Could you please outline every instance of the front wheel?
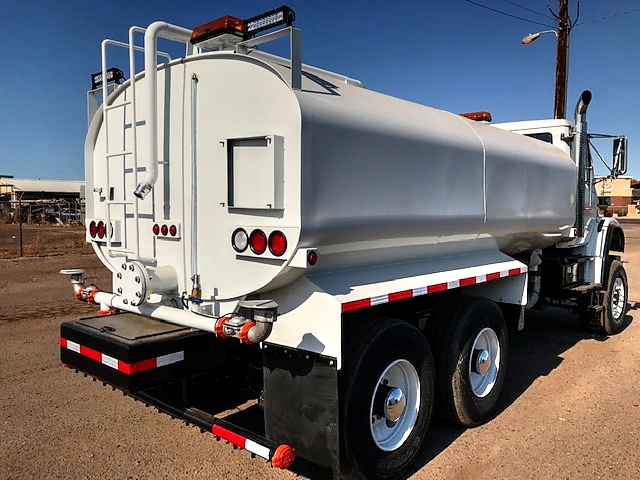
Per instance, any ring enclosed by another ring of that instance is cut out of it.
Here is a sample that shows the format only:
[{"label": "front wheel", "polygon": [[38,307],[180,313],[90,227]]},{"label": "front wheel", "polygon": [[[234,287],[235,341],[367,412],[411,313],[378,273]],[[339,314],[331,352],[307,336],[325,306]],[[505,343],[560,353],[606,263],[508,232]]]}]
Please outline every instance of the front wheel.
[{"label": "front wheel", "polygon": [[410,325],[398,320],[374,317],[368,317],[352,321],[345,336],[344,366],[340,374],[340,434],[342,438],[342,454],[346,469],[352,473],[367,478],[391,479],[404,477],[423,440],[430,420],[433,406],[433,361],[429,347],[422,333]]},{"label": "front wheel", "polygon": [[603,316],[603,333],[609,335],[613,335],[621,332],[625,326],[625,316],[627,307],[628,289],[628,284],[626,272],[622,263],[618,260],[614,260],[610,262],[607,286],[603,296],[603,305],[604,309]]}]

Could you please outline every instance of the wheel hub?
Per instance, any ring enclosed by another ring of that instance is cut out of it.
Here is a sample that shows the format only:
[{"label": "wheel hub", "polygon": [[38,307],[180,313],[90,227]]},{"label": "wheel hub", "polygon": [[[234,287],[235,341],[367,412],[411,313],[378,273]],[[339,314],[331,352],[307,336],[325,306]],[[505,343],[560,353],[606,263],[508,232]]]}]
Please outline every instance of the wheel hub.
[{"label": "wheel hub", "polygon": [[616,278],[616,279],[612,288],[611,299],[611,311],[613,318],[618,319],[623,314],[626,301],[623,282],[620,278]]},{"label": "wheel hub", "polygon": [[487,349],[476,349],[474,352],[474,359],[475,357],[474,365],[474,369],[477,374],[484,376],[488,372],[492,364],[490,354]]},{"label": "wheel hub", "polygon": [[396,423],[404,411],[406,404],[406,398],[402,389],[397,387],[391,389],[387,395],[384,404],[384,415],[388,421]]}]

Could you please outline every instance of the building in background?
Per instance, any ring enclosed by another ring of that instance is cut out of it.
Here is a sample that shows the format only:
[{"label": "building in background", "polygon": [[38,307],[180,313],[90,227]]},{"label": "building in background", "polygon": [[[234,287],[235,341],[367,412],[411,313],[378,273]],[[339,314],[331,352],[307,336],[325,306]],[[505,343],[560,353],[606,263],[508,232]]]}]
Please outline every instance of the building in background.
[{"label": "building in background", "polygon": [[85,183],[84,181],[70,180],[52,180],[30,179],[21,179],[2,177],[0,180],[0,201],[5,201],[16,203],[20,201],[27,203],[49,201],[76,201],[83,204]]},{"label": "building in background", "polygon": [[51,222],[80,221],[84,218],[85,186],[85,181],[68,180],[17,179],[5,176],[0,176],[0,219],[13,223],[17,221],[26,222],[38,222],[47,221]]},{"label": "building in background", "polygon": [[596,177],[596,190],[598,197],[598,205],[607,205],[615,209],[617,208],[626,209],[628,205],[638,204],[640,201],[640,182],[635,182],[631,176],[622,176],[615,179],[600,177]]}]

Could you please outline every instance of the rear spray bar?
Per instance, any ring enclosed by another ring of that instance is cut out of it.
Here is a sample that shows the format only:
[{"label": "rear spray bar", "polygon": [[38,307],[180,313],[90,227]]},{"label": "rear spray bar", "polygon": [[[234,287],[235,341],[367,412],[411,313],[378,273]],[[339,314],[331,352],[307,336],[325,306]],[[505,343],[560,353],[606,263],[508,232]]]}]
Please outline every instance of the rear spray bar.
[{"label": "rear spray bar", "polygon": [[218,439],[223,439],[242,449],[249,451],[252,455],[256,455],[270,462],[272,466],[283,469],[289,468],[293,462],[296,455],[295,451],[291,446],[284,444],[278,444],[242,428],[193,407],[182,410],[172,405],[161,401],[145,392],[141,391],[131,395],[146,403],[151,404],[173,417],[179,418],[198,427],[203,431],[211,432]]}]

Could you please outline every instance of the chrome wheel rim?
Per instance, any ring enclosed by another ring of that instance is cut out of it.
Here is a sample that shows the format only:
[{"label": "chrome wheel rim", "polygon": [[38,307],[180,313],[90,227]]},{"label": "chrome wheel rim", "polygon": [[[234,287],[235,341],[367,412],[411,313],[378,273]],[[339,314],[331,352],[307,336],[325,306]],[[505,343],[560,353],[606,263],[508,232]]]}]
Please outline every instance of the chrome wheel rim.
[{"label": "chrome wheel rim", "polygon": [[484,328],[476,337],[472,346],[469,364],[469,379],[471,388],[474,395],[481,398],[487,396],[492,390],[499,375],[501,349],[499,340],[497,334],[490,328]]},{"label": "chrome wheel rim", "polygon": [[616,278],[612,287],[611,300],[611,312],[614,319],[618,320],[622,316],[626,302],[626,298],[623,280],[620,277]]},{"label": "chrome wheel rim", "polygon": [[400,358],[389,365],[379,378],[371,398],[369,415],[371,435],[377,447],[384,451],[392,451],[400,447],[408,438],[416,423],[420,406],[420,381],[417,371],[409,361]]}]

